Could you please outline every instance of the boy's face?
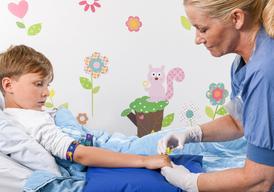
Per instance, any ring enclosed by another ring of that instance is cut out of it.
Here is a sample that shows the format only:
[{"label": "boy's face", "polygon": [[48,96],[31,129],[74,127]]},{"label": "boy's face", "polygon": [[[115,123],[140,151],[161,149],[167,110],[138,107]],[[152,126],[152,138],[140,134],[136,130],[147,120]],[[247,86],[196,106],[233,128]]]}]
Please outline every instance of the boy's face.
[{"label": "boy's face", "polygon": [[36,73],[28,73],[19,77],[18,79],[10,78],[10,84],[7,86],[5,86],[5,95],[6,107],[9,108],[20,108],[24,109],[41,110],[45,103],[48,96],[49,96],[49,92],[48,88],[50,81],[48,78],[43,78],[40,74]]}]

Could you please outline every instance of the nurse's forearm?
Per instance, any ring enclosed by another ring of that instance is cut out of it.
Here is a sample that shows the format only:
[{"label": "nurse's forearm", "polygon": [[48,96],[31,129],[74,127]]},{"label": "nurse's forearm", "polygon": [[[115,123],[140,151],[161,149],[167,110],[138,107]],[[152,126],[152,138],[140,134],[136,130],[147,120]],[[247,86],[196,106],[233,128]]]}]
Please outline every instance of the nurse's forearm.
[{"label": "nurse's forearm", "polygon": [[260,164],[255,163],[247,160],[247,162],[244,168],[230,169],[224,171],[209,173],[201,174],[198,178],[198,187],[200,192],[212,192],[217,191],[215,192],[223,191],[221,192],[231,191],[235,192],[242,191],[270,191],[272,186],[274,182],[274,176],[273,172],[274,168]]},{"label": "nurse's forearm", "polygon": [[226,141],[235,139],[239,138],[243,136],[243,130],[239,122],[235,121],[230,115],[227,115],[216,119],[213,121],[200,125],[202,129],[202,141]]}]

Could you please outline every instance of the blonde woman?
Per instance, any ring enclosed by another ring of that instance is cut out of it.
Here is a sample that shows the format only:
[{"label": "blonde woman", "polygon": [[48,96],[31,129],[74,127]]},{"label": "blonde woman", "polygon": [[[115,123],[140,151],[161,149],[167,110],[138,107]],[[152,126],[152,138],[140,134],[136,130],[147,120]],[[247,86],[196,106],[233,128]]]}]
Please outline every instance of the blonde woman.
[{"label": "blonde woman", "polygon": [[274,81],[273,75],[274,67],[274,0],[184,0],[185,11],[191,23],[196,29],[196,36],[195,40],[197,44],[203,44],[213,56],[218,57],[231,53],[238,54],[232,64],[231,71],[231,83],[232,89],[231,100],[227,107],[229,115],[217,119],[211,122],[194,127],[190,127],[185,131],[175,133],[166,136],[161,139],[158,144],[158,149],[159,153],[164,153],[167,147],[172,143],[176,145],[175,147],[182,148],[184,144],[189,142],[226,141],[235,139],[245,136],[247,143],[247,156],[243,168],[228,169],[224,171],[200,174],[194,174],[190,172],[182,166],[178,166],[173,164],[173,168],[167,167],[162,168],[162,173],[169,182],[187,191],[216,191],[220,192],[229,191],[274,191]]}]

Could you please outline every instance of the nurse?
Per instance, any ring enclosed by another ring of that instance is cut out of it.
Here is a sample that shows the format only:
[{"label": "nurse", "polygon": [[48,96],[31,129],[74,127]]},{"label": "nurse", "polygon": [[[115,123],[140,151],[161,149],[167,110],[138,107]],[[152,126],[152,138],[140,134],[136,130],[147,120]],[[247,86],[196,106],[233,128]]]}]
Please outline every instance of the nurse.
[{"label": "nurse", "polygon": [[182,148],[185,143],[193,142],[222,141],[233,140],[245,136],[247,143],[247,157],[243,167],[216,172],[199,174],[190,173],[187,169],[182,166],[173,165],[173,168],[166,167],[162,168],[161,172],[169,182],[187,191],[274,191],[274,152],[274,35],[274,0],[184,0],[185,11],[191,23],[196,29],[196,36],[195,40],[197,44],[203,44],[213,56],[218,57],[231,53],[236,53],[237,55],[231,67],[231,83],[232,89],[231,100],[227,108],[230,115],[225,116],[208,123],[193,127],[188,128],[179,132],[164,136],[158,143],[158,153],[165,153],[166,149],[172,143],[176,145],[172,147]]}]

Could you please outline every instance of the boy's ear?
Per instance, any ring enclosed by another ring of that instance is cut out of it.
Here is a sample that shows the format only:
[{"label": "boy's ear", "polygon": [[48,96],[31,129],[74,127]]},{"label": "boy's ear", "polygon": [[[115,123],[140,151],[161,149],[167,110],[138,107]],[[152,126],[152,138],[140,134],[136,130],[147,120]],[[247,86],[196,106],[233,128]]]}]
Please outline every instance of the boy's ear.
[{"label": "boy's ear", "polygon": [[8,93],[13,93],[12,84],[12,79],[8,77],[5,77],[3,78],[1,84],[2,82],[2,86],[5,92]]}]

